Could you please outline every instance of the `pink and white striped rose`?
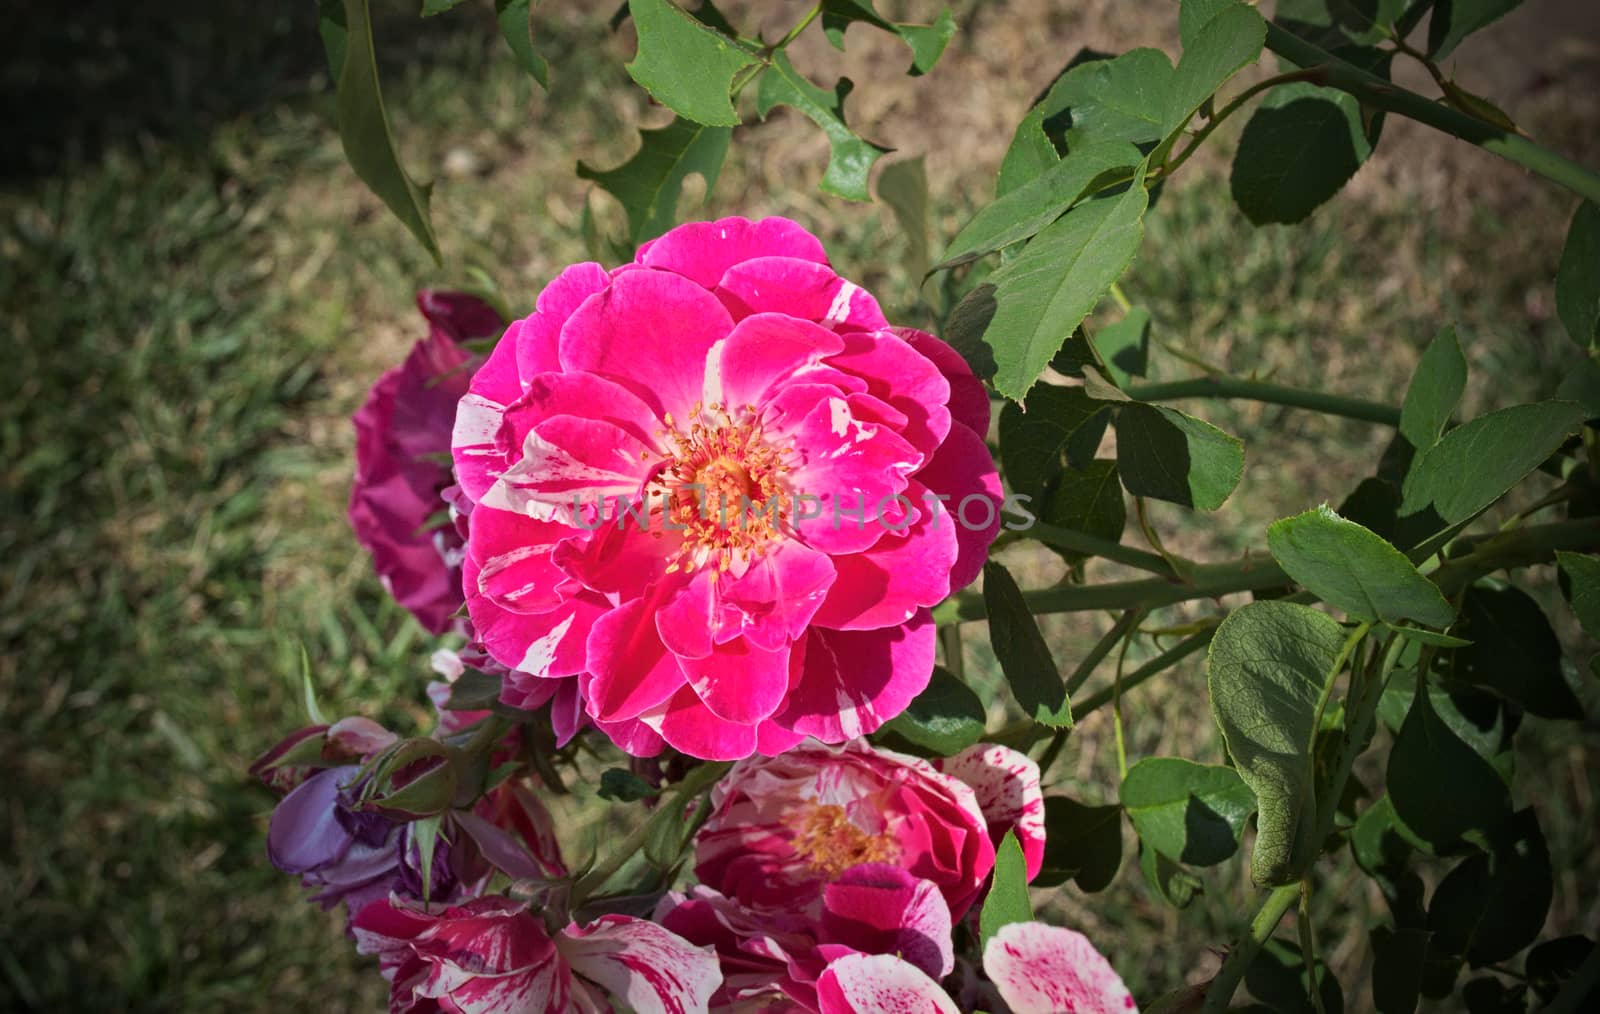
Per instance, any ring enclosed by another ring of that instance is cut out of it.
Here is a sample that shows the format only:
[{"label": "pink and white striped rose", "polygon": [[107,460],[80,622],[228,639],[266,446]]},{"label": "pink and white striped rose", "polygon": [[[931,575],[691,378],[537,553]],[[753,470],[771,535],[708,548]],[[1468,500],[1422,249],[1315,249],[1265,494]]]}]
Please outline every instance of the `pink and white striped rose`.
[{"label": "pink and white striped rose", "polygon": [[535,314],[512,324],[459,403],[453,441],[456,478],[472,507],[463,581],[472,624],[487,651],[510,670],[508,693],[523,693],[537,680],[578,676],[587,713],[629,753],[648,754],[666,745],[711,760],[779,753],[809,736],[832,744],[868,733],[904,709],[927,684],[935,652],[930,607],[975,577],[999,525],[1000,485],[983,437],[990,410],[982,387],[957,353],[929,334],[890,327],[871,295],[834,273],[818,240],[787,219],[728,219],[679,227],[641,248],[635,261],[609,272],[594,263],[570,266],[539,295]]}]

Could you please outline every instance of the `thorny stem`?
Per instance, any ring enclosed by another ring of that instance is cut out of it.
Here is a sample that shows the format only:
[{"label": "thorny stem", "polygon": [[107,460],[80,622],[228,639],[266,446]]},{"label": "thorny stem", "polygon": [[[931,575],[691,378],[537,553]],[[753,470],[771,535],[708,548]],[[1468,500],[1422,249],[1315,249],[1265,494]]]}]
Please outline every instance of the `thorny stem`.
[{"label": "thorny stem", "polygon": [[1296,882],[1278,887],[1269,893],[1251,922],[1248,931],[1229,952],[1206,994],[1200,1014],[1220,1014],[1227,1009],[1240,982],[1262,946],[1272,934],[1284,914],[1299,898],[1301,886]]},{"label": "thorny stem", "polygon": [[1399,427],[1400,409],[1390,405],[1313,390],[1302,389],[1259,381],[1220,376],[1206,376],[1177,381],[1131,386],[1125,390],[1129,397],[1142,401],[1165,401],[1192,398],[1212,398],[1250,400],[1312,410],[1328,414],[1384,425]]},{"label": "thorny stem", "polygon": [[1254,84],[1236,96],[1220,110],[1210,117],[1206,125],[1193,134],[1191,141],[1182,152],[1166,163],[1156,179],[1162,179],[1172,174],[1201,146],[1217,126],[1233,114],[1249,100],[1258,94],[1280,84],[1309,80],[1316,74],[1315,70],[1301,69],[1274,76]]}]

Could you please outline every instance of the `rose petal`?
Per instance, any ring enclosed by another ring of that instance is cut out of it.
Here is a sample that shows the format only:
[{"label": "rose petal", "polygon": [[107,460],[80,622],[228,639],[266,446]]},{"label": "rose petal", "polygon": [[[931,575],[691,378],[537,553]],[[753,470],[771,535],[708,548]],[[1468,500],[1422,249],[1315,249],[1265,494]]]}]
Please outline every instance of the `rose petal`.
[{"label": "rose petal", "polygon": [[826,264],[826,256],[820,241],[795,222],[781,217],[770,217],[754,222],[744,218],[730,217],[710,222],[687,223],[640,247],[636,259],[641,265],[675,271],[708,288],[714,287],[731,266],[756,257],[778,255]]},{"label": "rose petal", "polygon": [[1082,1014],[1136,1014],[1135,1001],[1112,966],[1081,933],[1036,922],[1006,924],[990,939],[983,956],[984,969],[1014,1014],[1049,1014],[1066,1011]]},{"label": "rose petal", "polygon": [[901,627],[863,631],[833,631],[812,627],[807,638],[801,678],[773,719],[781,727],[832,744],[868,734],[904,710],[929,682],[934,658],[935,628],[928,610],[922,609]]},{"label": "rose petal", "polygon": [[851,868],[824,889],[822,927],[828,941],[866,953],[897,954],[938,980],[954,970],[951,914],[937,886],[898,867],[881,864],[864,864]]},{"label": "rose petal", "polygon": [[597,372],[630,388],[662,418],[672,415],[686,421],[693,404],[701,398],[709,351],[732,330],[733,322],[719,301],[708,291],[685,277],[665,271],[637,270],[616,275],[606,289],[588,298],[563,325],[559,355],[564,370]]},{"label": "rose petal", "polygon": [[953,592],[971,583],[982,570],[988,551],[1001,527],[1000,510],[1005,499],[997,470],[983,439],[962,424],[954,424],[945,440],[933,457],[914,477],[932,493],[943,497],[942,519],[954,526],[960,551],[950,573],[950,587]]},{"label": "rose petal", "polygon": [[817,991],[821,1014],[959,1014],[953,1001],[937,984],[913,964],[893,955],[851,954],[832,961],[818,980]]},{"label": "rose petal", "polygon": [[827,265],[786,256],[765,256],[747,260],[731,266],[718,283],[717,292],[737,318],[763,312],[776,312],[811,321],[842,331],[871,331],[887,328],[888,324],[876,300],[862,288],[841,278]]},{"label": "rose petal", "polygon": [[662,927],[645,920],[618,915],[606,915],[585,926],[570,925],[558,936],[558,947],[576,973],[599,984],[639,1014],[685,1014],[705,1011],[723,978],[713,949],[697,947]]},{"label": "rose petal", "polygon": [[1045,810],[1038,764],[1020,752],[998,744],[975,744],[952,757],[935,759],[933,763],[942,772],[960,780],[972,788],[996,846],[1007,830],[1014,830],[1025,857],[1028,880],[1037,875],[1042,865],[1045,845]]}]

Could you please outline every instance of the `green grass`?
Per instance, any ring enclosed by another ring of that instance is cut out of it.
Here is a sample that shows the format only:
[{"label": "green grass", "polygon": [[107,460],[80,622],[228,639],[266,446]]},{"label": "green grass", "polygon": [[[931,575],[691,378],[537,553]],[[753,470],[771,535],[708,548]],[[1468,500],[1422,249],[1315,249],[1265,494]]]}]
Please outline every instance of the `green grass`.
[{"label": "green grass", "polygon": [[[409,296],[418,285],[464,281],[465,264],[485,266],[520,308],[562,264],[586,257],[577,227],[586,187],[570,171],[579,157],[608,167],[629,153],[640,117],[659,119],[620,68],[629,47],[595,16],[553,8],[544,36],[556,83],[546,96],[522,77],[480,19],[379,25],[401,149],[416,166],[460,168],[436,187],[435,214],[450,269],[440,273],[345,169],[303,20],[267,32],[238,103],[207,103],[202,123],[173,128],[167,115],[6,183],[0,198],[0,305],[8,322],[0,381],[0,646],[0,753],[9,763],[0,846],[0,1009],[373,1010],[384,991],[375,971],[263,856],[262,836],[272,799],[243,775],[251,757],[302,720],[294,672],[304,643],[328,712],[362,711],[403,730],[426,724],[427,639],[382,593],[343,521],[352,439],[347,419],[371,382],[419,334]],[[1230,370],[1394,402],[1424,341],[1447,318],[1462,322],[1474,370],[1472,412],[1551,391],[1573,354],[1551,320],[1527,309],[1548,295],[1562,210],[1532,182],[1474,215],[1346,194],[1299,230],[1252,230],[1230,206],[1224,175],[1200,160],[1160,199],[1127,292],[1152,309],[1162,339]],[[1184,405],[1247,440],[1246,482],[1217,516],[1159,510],[1155,522],[1175,549],[1214,556],[1260,545],[1269,520],[1342,495],[1373,463],[1384,438],[1371,427],[1246,403]],[[789,214],[820,231],[841,270],[880,292],[899,320],[922,318],[892,216],[877,206],[848,206],[809,190],[824,157],[796,117],[740,130],[728,169],[705,214]],[[1239,924],[1248,890],[1238,861],[1208,873],[1209,893],[1182,917],[1152,899],[1129,864],[1107,894],[1061,897],[1072,920],[1099,933],[1140,997],[1193,975]],[[1554,787],[1541,805],[1562,870],[1594,872],[1586,843],[1584,763],[1594,736],[1528,725],[1526,785],[1546,777]],[[1129,757],[1166,753],[1220,760],[1197,661],[1129,697]],[[1063,791],[1099,802],[1115,782],[1108,712],[1075,732],[1059,767]],[[989,191],[982,169],[935,173],[935,247]],[[1597,877],[1573,871],[1551,930],[1582,931]],[[1046,623],[1063,665],[1090,645],[1103,619],[1073,616]],[[1362,966],[1358,938],[1337,940],[1347,989]],[[1493,250],[1497,271],[1462,270],[1463,251]],[[1026,584],[1055,578],[1059,564],[1021,560]],[[977,680],[993,679],[993,655],[974,645],[968,659]],[[170,45],[205,50],[218,33],[196,30]],[[152,103],[185,101],[179,71]],[[977,66],[978,46],[958,41],[949,59]],[[1159,356],[1159,377],[1187,376],[1191,368]],[[1212,609],[1204,602],[1165,614],[1174,622]],[[1360,931],[1365,899],[1340,924]],[[931,120],[928,152],[949,147]],[[617,223],[616,210],[595,199],[603,223]]]}]

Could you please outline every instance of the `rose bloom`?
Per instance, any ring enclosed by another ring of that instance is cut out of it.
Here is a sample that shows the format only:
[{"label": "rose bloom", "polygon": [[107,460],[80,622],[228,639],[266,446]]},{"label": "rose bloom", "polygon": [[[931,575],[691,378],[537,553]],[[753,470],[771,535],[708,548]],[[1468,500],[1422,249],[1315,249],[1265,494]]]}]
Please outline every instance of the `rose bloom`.
[{"label": "rose bloom", "polygon": [[498,313],[486,303],[468,294],[427,290],[417,293],[417,306],[429,323],[429,335],[414,345],[404,362],[382,375],[353,419],[357,435],[356,474],[347,511],[358,540],[372,555],[376,571],[389,592],[433,634],[443,633],[461,606],[460,561],[462,541],[453,528],[436,517],[446,510],[440,493],[452,482],[447,462],[456,403],[465,392],[478,359],[460,344],[467,339],[498,334],[504,325]]},{"label": "rose bloom", "polygon": [[391,983],[390,1014],[555,1014],[609,1010],[608,993],[639,1014],[689,1014],[704,1011],[721,978],[714,956],[649,921],[617,915],[604,916],[585,926],[571,924],[552,936],[525,903],[491,895],[456,906],[412,904],[395,899],[367,906],[352,923],[360,952],[378,955],[383,973]]},{"label": "rose bloom", "polygon": [[610,272],[593,263],[570,266],[539,295],[535,314],[511,325],[458,406],[453,442],[456,479],[471,508],[463,584],[473,627],[488,653],[510,669],[509,694],[548,678],[578,676],[587,713],[628,752],[645,756],[665,743],[692,756],[718,760],[779,753],[809,736],[833,744],[870,732],[901,711],[927,684],[935,653],[929,608],[976,576],[999,525],[1000,485],[983,438],[990,410],[982,387],[957,353],[929,334],[890,327],[870,294],[833,273],[817,240],[791,221],[730,219],[682,226],[641,248],[635,261]]},{"label": "rose bloom", "polygon": [[1023,848],[1030,880],[1043,864],[1043,803],[1038,766],[1024,755],[1003,746],[981,743],[951,758],[932,762],[853,741],[840,747],[806,745],[774,758],[753,758],[740,763],[712,790],[713,813],[696,836],[696,875],[705,884],[751,908],[804,912],[838,874],[861,863],[893,864],[936,884],[953,917],[959,921],[978,896],[994,864],[996,843],[1006,830],[1014,830]]},{"label": "rose bloom", "polygon": [[954,968],[950,926],[971,908],[995,863],[995,840],[1012,830],[1023,844],[1030,879],[1042,862],[1044,827],[1038,767],[1026,756],[1001,746],[981,744],[939,764],[853,742],[840,747],[804,746],[777,757],[741,761],[713,791],[713,813],[694,841],[700,885],[681,895],[668,895],[656,911],[661,923],[693,942],[716,947],[726,981],[715,1002],[719,1008],[770,1003],[772,1010],[830,1011],[824,972],[849,955],[891,955],[905,960],[923,980],[945,978]]}]

